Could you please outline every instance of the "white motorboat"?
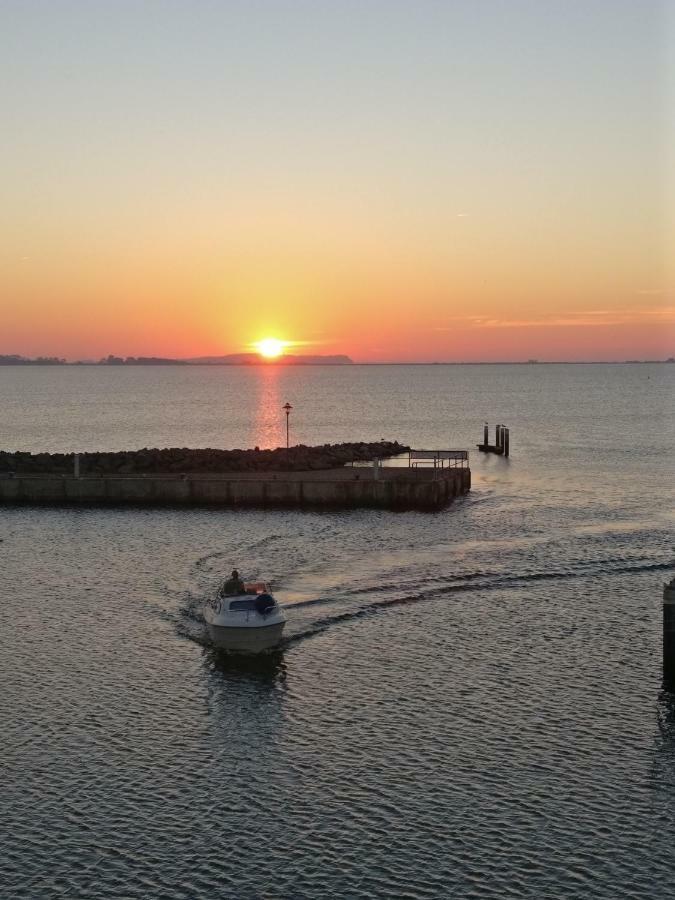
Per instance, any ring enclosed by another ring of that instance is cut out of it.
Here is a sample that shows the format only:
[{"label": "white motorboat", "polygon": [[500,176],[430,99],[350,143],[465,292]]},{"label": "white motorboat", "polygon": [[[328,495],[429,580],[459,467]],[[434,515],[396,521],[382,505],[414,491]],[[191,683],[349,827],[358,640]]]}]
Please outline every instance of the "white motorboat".
[{"label": "white motorboat", "polygon": [[272,648],[279,643],[286,620],[285,614],[274,598],[267,584],[263,582],[253,582],[244,584],[245,592],[232,595],[221,591],[205,605],[204,616],[211,639],[216,646],[229,650],[256,652]]}]

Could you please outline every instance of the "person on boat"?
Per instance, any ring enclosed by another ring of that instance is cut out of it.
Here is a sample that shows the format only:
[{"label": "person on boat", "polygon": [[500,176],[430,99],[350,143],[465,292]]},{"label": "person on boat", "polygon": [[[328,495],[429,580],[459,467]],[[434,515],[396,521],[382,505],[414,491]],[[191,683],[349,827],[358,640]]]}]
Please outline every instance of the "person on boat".
[{"label": "person on boat", "polygon": [[226,580],[222,588],[221,593],[225,595],[240,595],[245,593],[245,586],[239,575],[238,571],[234,569],[231,574],[230,578]]}]

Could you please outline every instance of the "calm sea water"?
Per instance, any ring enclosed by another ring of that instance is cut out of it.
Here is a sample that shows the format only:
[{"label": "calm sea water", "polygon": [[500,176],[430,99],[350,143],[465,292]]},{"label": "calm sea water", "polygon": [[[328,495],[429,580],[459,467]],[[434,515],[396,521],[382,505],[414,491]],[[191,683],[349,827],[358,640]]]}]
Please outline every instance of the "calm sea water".
[{"label": "calm sea water", "polygon": [[[471,447],[481,438],[484,419],[511,427],[512,456],[508,461],[472,453],[473,493],[442,513],[216,511],[4,508],[0,510],[0,736],[0,895],[10,898],[584,898],[671,898],[675,893],[675,701],[661,685],[661,585],[675,570],[673,527],[675,365],[312,368],[0,369],[0,448],[29,450],[115,449],[160,446],[276,446],[284,441],[282,404],[291,402],[291,440],[309,443],[387,437],[425,448]],[[199,610],[220,579],[235,564],[248,577],[271,577],[279,600],[289,606],[288,637],[280,652],[258,661],[232,661],[210,648]]]}]

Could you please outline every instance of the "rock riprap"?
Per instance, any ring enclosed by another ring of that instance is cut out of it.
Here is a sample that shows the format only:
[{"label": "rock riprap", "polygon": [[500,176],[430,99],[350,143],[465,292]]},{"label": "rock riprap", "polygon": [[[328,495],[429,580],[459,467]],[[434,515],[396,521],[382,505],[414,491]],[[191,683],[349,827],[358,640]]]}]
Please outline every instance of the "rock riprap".
[{"label": "rock riprap", "polygon": [[[343,466],[350,463],[395,456],[408,451],[408,447],[397,442],[380,441],[376,442],[358,442],[309,446],[302,445],[271,450],[243,449],[192,449],[188,448],[144,449],[129,451],[80,453],[80,475],[112,475],[255,472],[324,470]],[[0,451],[0,474],[72,474],[74,469],[74,454],[14,452]]]}]

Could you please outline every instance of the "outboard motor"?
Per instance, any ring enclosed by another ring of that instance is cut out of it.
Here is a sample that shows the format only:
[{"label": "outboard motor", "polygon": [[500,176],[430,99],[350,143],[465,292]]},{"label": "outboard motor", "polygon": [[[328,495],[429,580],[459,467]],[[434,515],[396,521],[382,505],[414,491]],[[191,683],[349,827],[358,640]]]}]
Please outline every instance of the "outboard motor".
[{"label": "outboard motor", "polygon": [[257,596],[255,602],[255,609],[260,615],[265,616],[271,612],[275,605],[274,599],[268,594],[264,593]]}]

